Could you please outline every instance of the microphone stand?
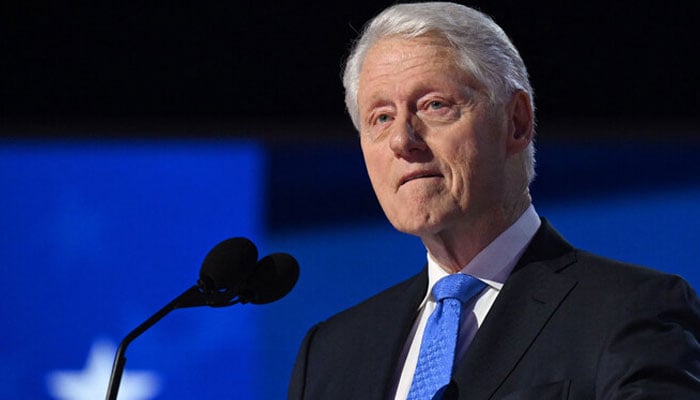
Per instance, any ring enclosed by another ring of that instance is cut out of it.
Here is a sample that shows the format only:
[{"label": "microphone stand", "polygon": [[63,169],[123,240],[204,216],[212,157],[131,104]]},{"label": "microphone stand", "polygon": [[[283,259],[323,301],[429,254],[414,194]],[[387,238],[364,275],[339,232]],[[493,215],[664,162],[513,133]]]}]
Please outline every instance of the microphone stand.
[{"label": "microphone stand", "polygon": [[119,346],[115,356],[106,398],[106,400],[116,400],[126,361],[125,351],[130,343],[174,309],[207,305],[214,307],[219,307],[231,305],[241,301],[240,299],[234,300],[230,297],[231,289],[224,292],[214,292],[204,293],[198,285],[194,285],[154,314],[123,338]]}]

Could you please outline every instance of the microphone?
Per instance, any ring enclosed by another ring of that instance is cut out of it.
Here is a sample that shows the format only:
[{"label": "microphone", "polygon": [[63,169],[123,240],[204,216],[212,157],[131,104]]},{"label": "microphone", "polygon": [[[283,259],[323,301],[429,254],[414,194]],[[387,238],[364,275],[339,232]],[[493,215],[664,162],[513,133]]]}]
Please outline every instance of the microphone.
[{"label": "microphone", "polygon": [[253,304],[265,304],[276,301],[288,294],[296,283],[299,275],[299,269],[297,261],[291,255],[284,253],[274,253],[265,257],[258,262],[257,268],[249,278],[243,287],[240,296],[243,302],[249,302]]},{"label": "microphone", "polygon": [[284,253],[273,253],[258,261],[258,252],[256,246],[246,238],[238,237],[225,240],[213,247],[205,257],[200,270],[200,277],[197,283],[177,297],[128,334],[122,341],[115,356],[106,398],[108,400],[116,400],[126,360],[125,353],[129,344],[136,338],[174,309],[207,305],[213,307],[222,307],[239,303],[266,304],[280,299],[289,293],[298,280],[299,272],[298,262],[291,255]]},{"label": "microphone", "polygon": [[226,289],[231,289],[243,283],[251,274],[255,269],[258,258],[258,252],[256,247],[250,240],[240,237],[224,240],[211,249],[202,263],[198,284],[204,291],[208,291]]},{"label": "microphone", "polygon": [[221,307],[239,303],[265,304],[278,300],[288,294],[296,283],[299,275],[299,267],[297,262],[291,255],[284,253],[277,253],[271,254],[256,262],[258,254],[254,244],[245,238],[232,238],[224,241],[215,246],[206,256],[200,270],[200,277],[198,284],[202,296],[193,298],[194,304],[179,303],[179,307],[196,306],[205,304],[214,307]]}]

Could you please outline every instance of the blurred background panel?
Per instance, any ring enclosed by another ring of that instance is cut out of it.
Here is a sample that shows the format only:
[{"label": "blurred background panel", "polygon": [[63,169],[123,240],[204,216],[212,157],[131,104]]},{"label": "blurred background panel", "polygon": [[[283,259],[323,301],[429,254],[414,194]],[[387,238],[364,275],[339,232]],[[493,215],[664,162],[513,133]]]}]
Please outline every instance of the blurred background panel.
[{"label": "blurred background panel", "polygon": [[[131,345],[122,389],[141,399],[242,398],[282,399],[299,343],[309,326],[420,270],[426,253],[418,239],[395,232],[384,218],[369,185],[354,130],[344,111],[340,67],[351,42],[366,20],[390,3],[362,1],[332,7],[326,2],[289,3],[188,1],[158,2],[75,2],[69,3],[5,2],[0,7],[0,223],[3,228],[0,256],[2,314],[9,328],[0,333],[0,398],[102,399],[115,345],[129,331],[195,282],[201,261],[212,245],[230,236],[246,236],[256,241],[261,255],[281,251],[295,255],[302,266],[299,283],[289,296],[271,305],[176,310]],[[538,106],[538,176],[532,188],[537,210],[579,248],[682,275],[697,288],[700,284],[697,270],[700,176],[697,103],[700,84],[691,59],[696,47],[695,4],[620,1],[570,4],[477,1],[468,3],[490,14],[509,33],[529,67]]]},{"label": "blurred background panel", "polygon": [[[197,282],[199,266],[210,247],[227,237],[244,236],[259,241],[263,232],[264,154],[258,145],[241,141],[235,143],[118,141],[112,142],[73,141],[0,141],[0,227],[0,270],[3,276],[0,293],[5,327],[0,337],[1,398],[101,399],[105,396],[114,351],[121,338],[176,296]],[[225,389],[234,389],[244,398],[255,398],[261,377],[248,372],[264,369],[256,354],[259,319],[248,306],[226,316],[210,308],[193,313],[191,309],[177,310],[132,345],[127,354],[127,372],[124,377],[125,390],[145,395],[124,398],[153,398],[149,392],[164,398],[215,398]],[[146,370],[147,383],[129,373]]]}]

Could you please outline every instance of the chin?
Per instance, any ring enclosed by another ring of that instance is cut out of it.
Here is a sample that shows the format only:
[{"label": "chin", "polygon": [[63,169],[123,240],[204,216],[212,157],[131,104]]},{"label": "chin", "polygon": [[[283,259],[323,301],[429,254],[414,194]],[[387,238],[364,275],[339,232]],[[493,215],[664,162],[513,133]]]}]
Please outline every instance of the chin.
[{"label": "chin", "polygon": [[404,233],[416,236],[421,237],[433,234],[438,231],[440,224],[435,221],[431,221],[431,217],[427,216],[420,218],[416,215],[411,218],[406,218],[398,221],[390,220],[395,229]]}]

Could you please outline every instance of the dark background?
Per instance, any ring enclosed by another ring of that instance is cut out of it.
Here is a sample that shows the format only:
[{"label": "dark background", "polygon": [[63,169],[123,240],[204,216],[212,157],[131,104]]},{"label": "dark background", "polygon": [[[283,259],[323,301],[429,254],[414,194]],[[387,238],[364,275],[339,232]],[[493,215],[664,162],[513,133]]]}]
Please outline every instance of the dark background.
[{"label": "dark background", "polygon": [[[247,134],[328,136],[349,134],[353,130],[344,113],[340,68],[351,41],[365,21],[392,2],[382,1],[324,2],[206,1],[156,1],[4,2],[0,9],[0,134],[5,135],[63,136],[100,134],[116,136],[171,135],[234,135]],[[685,133],[697,118],[699,80],[696,63],[698,7],[695,2],[641,1],[532,2],[514,1],[472,1],[467,3],[491,15],[511,37],[528,65],[536,96],[540,126],[546,129],[559,121],[580,121],[586,134],[609,134],[603,126],[645,127],[647,133],[672,124]],[[552,135],[576,135],[576,129],[550,129]],[[587,128],[591,126],[602,127],[599,132]]]}]

